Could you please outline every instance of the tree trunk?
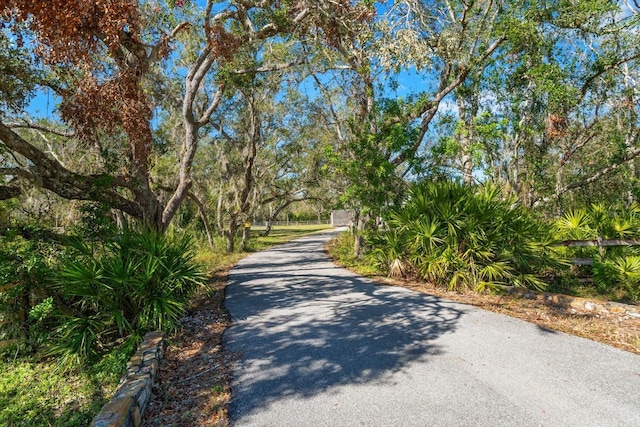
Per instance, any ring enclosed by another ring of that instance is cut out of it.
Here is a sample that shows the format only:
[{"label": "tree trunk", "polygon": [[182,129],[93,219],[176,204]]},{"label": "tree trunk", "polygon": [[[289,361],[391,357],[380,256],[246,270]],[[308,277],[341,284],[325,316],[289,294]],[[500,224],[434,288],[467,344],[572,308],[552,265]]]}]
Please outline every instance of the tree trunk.
[{"label": "tree trunk", "polygon": [[199,214],[203,223],[207,237],[207,239],[211,249],[215,250],[213,236],[208,219],[205,206],[196,196],[196,195],[190,192],[188,195],[190,199],[194,201],[198,209]]},{"label": "tree trunk", "polygon": [[281,204],[276,210],[272,212],[267,221],[266,228],[262,235],[263,237],[267,237],[271,231],[272,223],[275,219],[280,214],[282,210],[289,206],[292,202],[293,201],[288,200]]},{"label": "tree trunk", "polygon": [[262,235],[264,237],[268,236],[271,230],[272,226],[273,211],[271,203],[269,205],[269,210],[270,212],[265,225],[265,230]]},{"label": "tree trunk", "polygon": [[473,173],[473,162],[472,157],[468,153],[464,153],[461,159],[462,167],[463,183],[466,185],[473,185],[474,181],[472,171]]},{"label": "tree trunk", "polygon": [[222,236],[224,228],[223,217],[223,185],[222,180],[219,187],[219,192],[217,206],[216,217],[217,229],[220,236]]},{"label": "tree trunk", "polygon": [[363,246],[364,248],[365,240],[363,236],[362,232],[364,229],[365,222],[363,217],[359,211],[356,211],[354,218],[354,237],[355,235],[354,242],[354,257],[360,257]]},{"label": "tree trunk", "polygon": [[124,214],[121,210],[114,209],[112,211],[115,218],[116,225],[119,231],[120,230],[121,231],[127,228],[127,220]]},{"label": "tree trunk", "polygon": [[245,222],[243,226],[242,238],[241,245],[242,251],[245,251],[247,246],[246,246],[248,241],[250,237],[250,226],[248,226],[248,222],[246,219]]},{"label": "tree trunk", "polygon": [[458,108],[458,114],[463,125],[463,129],[459,131],[458,136],[461,152],[461,156],[460,160],[461,164],[462,174],[464,184],[471,185],[474,183],[473,176],[473,145],[476,139],[475,124],[475,120],[479,107],[479,79],[475,75],[470,84],[461,84],[458,90],[455,91]]},{"label": "tree trunk", "polygon": [[236,218],[232,217],[229,222],[229,228],[226,232],[227,243],[226,248],[227,253],[233,253],[235,249],[235,238],[237,230],[237,225]]}]

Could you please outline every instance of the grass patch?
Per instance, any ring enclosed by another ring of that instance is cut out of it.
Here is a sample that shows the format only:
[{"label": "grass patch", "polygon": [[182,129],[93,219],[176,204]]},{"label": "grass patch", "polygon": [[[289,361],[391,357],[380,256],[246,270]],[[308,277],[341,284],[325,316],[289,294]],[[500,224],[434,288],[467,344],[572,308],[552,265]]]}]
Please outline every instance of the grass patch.
[{"label": "grass patch", "polygon": [[245,252],[226,253],[224,249],[225,245],[223,241],[217,243],[213,251],[208,245],[202,244],[195,257],[195,261],[203,265],[207,272],[212,273],[223,267],[229,267],[235,264],[250,253],[266,249],[274,245],[285,243],[300,237],[317,232],[330,229],[330,225],[323,224],[319,225],[285,226],[280,226],[272,228],[269,236],[263,237],[265,227],[252,227],[249,241]]},{"label": "grass patch", "polygon": [[336,238],[331,240],[326,246],[326,250],[336,263],[357,273],[364,276],[374,276],[384,274],[376,266],[376,262],[366,255],[358,257],[354,256],[354,235],[350,233],[342,233]]},{"label": "grass patch", "polygon": [[277,244],[285,243],[294,239],[300,237],[316,232],[326,230],[332,228],[330,225],[324,224],[318,225],[283,226],[272,227],[269,236],[263,237],[262,234],[266,227],[252,227],[251,232],[252,239],[249,243],[249,251],[253,251],[262,250],[274,245]]},{"label": "grass patch", "polygon": [[57,368],[55,361],[44,361],[40,362],[23,360],[0,361],[0,426],[57,426],[66,427],[87,426],[114,391],[123,373],[130,353],[123,351],[114,351],[108,355],[88,372],[63,372]]}]

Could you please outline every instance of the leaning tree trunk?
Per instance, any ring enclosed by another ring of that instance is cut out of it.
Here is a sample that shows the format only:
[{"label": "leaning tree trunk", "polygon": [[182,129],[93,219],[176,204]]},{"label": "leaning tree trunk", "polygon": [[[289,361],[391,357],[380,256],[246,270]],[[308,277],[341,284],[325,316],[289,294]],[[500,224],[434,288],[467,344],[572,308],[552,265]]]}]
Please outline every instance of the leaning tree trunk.
[{"label": "leaning tree trunk", "polygon": [[204,226],[207,238],[209,244],[211,249],[213,250],[215,249],[214,245],[213,234],[209,223],[208,218],[207,212],[203,202],[193,193],[189,191],[188,196],[196,205],[200,216]]},{"label": "leaning tree trunk", "polygon": [[292,203],[292,201],[288,200],[284,202],[276,209],[276,210],[272,212],[267,221],[266,227],[265,230],[262,235],[263,237],[267,237],[268,236],[270,232],[272,227],[272,223],[282,211]]}]

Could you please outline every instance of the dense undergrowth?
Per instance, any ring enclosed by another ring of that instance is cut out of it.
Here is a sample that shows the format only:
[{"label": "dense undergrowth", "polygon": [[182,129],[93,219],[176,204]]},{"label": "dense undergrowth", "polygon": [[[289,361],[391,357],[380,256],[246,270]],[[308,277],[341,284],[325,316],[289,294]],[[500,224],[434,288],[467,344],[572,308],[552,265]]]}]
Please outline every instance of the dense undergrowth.
[{"label": "dense undergrowth", "polygon": [[[333,255],[347,266],[355,267],[363,273],[415,278],[442,286],[451,290],[464,289],[498,292],[508,286],[567,293],[579,296],[591,296],[636,304],[640,298],[640,250],[635,246],[605,246],[566,247],[560,243],[569,240],[626,239],[640,235],[640,206],[634,204],[624,209],[594,205],[584,209],[571,211],[558,219],[550,220],[539,217],[531,210],[520,205],[516,199],[503,196],[495,186],[470,187],[453,182],[424,182],[413,185],[400,205],[389,210],[381,227],[368,231],[364,255],[357,258],[352,255],[352,239],[343,236],[332,247]],[[592,265],[576,266],[572,261],[589,259]]]}]

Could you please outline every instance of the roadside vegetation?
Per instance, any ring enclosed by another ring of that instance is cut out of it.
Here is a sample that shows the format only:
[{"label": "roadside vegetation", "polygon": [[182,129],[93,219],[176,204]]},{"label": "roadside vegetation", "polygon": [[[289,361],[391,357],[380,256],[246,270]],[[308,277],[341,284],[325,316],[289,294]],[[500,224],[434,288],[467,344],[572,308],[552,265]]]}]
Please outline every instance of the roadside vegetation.
[{"label": "roadside vegetation", "polygon": [[3,282],[0,302],[2,310],[0,361],[0,425],[31,426],[86,426],[112,394],[125,370],[126,364],[145,332],[158,329],[166,331],[174,346],[181,340],[174,333],[182,329],[182,318],[198,308],[195,302],[217,297],[220,307],[225,287],[216,277],[252,251],[259,250],[328,227],[321,225],[273,229],[268,237],[260,237],[261,230],[253,230],[246,252],[227,253],[224,237],[213,250],[203,237],[199,240],[173,230],[163,234],[143,229],[108,230],[101,226],[102,240],[55,236],[42,230],[22,229],[0,236],[0,254],[5,261],[0,272]]},{"label": "roadside vegetation", "polygon": [[[367,245],[360,256],[355,256],[349,236],[342,236],[331,252],[345,265],[354,267],[363,273],[415,279],[453,290],[500,293],[509,287],[558,292],[576,296],[586,296],[636,305],[640,300],[640,247],[627,244],[622,240],[640,235],[640,208],[635,202],[628,207],[606,208],[602,205],[592,205],[588,208],[569,211],[559,218],[544,218],[522,205],[515,198],[503,196],[497,187],[491,185],[471,187],[452,181],[426,181],[412,185],[398,206],[387,211],[381,226],[366,231]],[[617,246],[598,246],[598,240],[620,239]],[[568,241],[587,242],[590,246],[566,247]],[[579,259],[583,265],[573,265]]]},{"label": "roadside vegetation", "polygon": [[[169,345],[160,364],[160,386],[154,389],[154,394],[145,415],[145,426],[227,426],[227,405],[231,396],[228,381],[229,369],[237,355],[226,353],[222,346],[222,336],[225,330],[230,324],[230,320],[223,306],[228,272],[236,263],[249,253],[224,253],[202,249],[195,258],[203,264],[210,279],[206,286],[198,289],[191,299],[188,313],[182,320],[180,332],[168,338]],[[264,226],[252,229],[252,237],[249,242],[250,251],[256,251],[328,228],[327,224],[314,226],[279,226],[273,229],[268,237],[262,237]],[[219,240],[220,247],[225,247],[224,239]]]},{"label": "roadside vegetation", "polygon": [[192,241],[185,236],[179,237],[143,229],[126,229],[103,235],[105,240],[81,239],[76,236],[56,236],[54,241],[33,238],[46,233],[37,230],[29,231],[22,229],[27,239],[15,232],[0,236],[0,251],[5,261],[1,272],[3,291],[0,295],[1,320],[0,329],[0,368],[3,373],[0,383],[0,425],[86,425],[113,391],[123,373],[129,359],[145,332],[159,329],[174,332],[186,311],[189,297],[195,288],[204,286],[207,278],[195,262]]},{"label": "roadside vegetation", "polygon": [[374,231],[369,239],[372,248],[371,255],[376,266],[390,275],[399,277],[410,274],[420,279],[441,284],[451,290],[472,289],[477,291],[496,290],[508,285],[542,290],[546,285],[539,275],[544,272],[562,267],[562,260],[552,247],[553,239],[550,225],[534,217],[532,213],[518,203],[515,198],[502,196],[498,187],[492,186],[473,187],[450,181],[438,182],[424,182],[413,185],[402,202],[388,213],[384,228]]}]

